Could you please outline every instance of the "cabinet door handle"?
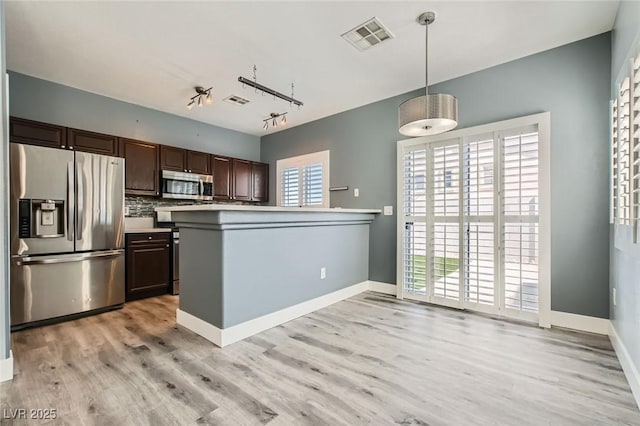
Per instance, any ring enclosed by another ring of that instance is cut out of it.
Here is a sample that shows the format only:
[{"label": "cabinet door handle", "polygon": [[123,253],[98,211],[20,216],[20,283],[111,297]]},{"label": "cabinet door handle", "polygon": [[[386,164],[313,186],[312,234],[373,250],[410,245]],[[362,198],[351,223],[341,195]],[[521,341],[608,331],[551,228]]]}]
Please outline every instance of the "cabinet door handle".
[{"label": "cabinet door handle", "polygon": [[152,238],[152,236],[149,236],[148,239],[151,240]]}]

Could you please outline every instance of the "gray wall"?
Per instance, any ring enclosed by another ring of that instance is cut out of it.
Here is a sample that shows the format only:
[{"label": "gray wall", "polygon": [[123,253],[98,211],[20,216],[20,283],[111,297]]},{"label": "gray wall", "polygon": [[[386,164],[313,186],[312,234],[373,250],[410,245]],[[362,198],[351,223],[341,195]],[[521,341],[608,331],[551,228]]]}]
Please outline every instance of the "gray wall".
[{"label": "gray wall", "polygon": [[10,72],[10,114],[19,117],[146,141],[257,161],[259,158],[259,137],[211,125],[136,105],[14,72]]},{"label": "gray wall", "polygon": [[[608,108],[611,54],[609,33],[597,36],[435,85],[429,90],[454,94],[459,100],[460,128],[547,111],[551,111],[552,247],[552,310],[608,318],[608,246]],[[331,194],[331,207],[380,208],[384,205],[396,205],[396,141],[403,138],[397,131],[397,107],[403,101],[417,95],[420,91],[415,91],[263,137],[261,141],[261,161],[271,163],[270,200],[275,203],[275,163],[278,159],[327,149],[331,151],[331,186],[349,185],[350,192],[335,192]],[[372,223],[370,245],[370,280],[395,283],[396,216],[381,216]],[[354,198],[351,190],[354,186],[360,188],[360,198]]]},{"label": "gray wall", "polygon": [[9,257],[8,244],[8,196],[9,192],[8,185],[8,141],[6,137],[7,124],[6,119],[5,67],[5,35],[3,2],[0,2],[0,174],[0,263],[0,360],[8,358],[9,354],[10,344],[9,340],[10,336],[9,327],[10,327],[9,314],[9,285],[8,262]]},{"label": "gray wall", "polygon": [[[617,290],[615,307],[611,297],[611,318],[617,333],[635,364],[636,370],[640,368],[640,244],[634,244],[632,238],[633,234],[631,226],[623,225],[611,225],[611,287]],[[640,43],[640,2],[630,2],[626,1],[621,3],[612,34],[612,62],[614,67],[612,70],[611,89],[613,95],[616,91],[617,78],[630,55],[634,53],[632,49],[637,48]],[[640,395],[636,395],[636,399],[640,401]]]}]

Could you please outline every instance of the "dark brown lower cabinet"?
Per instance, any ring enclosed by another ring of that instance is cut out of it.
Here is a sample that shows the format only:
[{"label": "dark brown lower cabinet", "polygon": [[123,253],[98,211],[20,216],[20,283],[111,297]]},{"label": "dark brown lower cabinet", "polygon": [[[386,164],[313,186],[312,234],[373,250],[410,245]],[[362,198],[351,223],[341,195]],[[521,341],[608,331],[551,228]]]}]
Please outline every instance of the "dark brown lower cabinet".
[{"label": "dark brown lower cabinet", "polygon": [[161,295],[168,292],[171,279],[170,269],[171,257],[171,233],[138,233],[126,235],[126,301]]}]

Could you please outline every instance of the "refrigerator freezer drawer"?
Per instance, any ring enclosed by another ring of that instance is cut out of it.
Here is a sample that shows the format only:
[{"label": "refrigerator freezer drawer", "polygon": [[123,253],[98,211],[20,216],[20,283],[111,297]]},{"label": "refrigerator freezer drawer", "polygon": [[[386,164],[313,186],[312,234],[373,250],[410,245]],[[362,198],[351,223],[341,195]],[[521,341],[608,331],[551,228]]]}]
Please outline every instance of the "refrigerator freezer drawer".
[{"label": "refrigerator freezer drawer", "polygon": [[124,303],[125,288],[124,275],[125,261],[124,250],[114,250],[101,252],[68,254],[64,255],[12,258],[11,267],[11,325],[14,326],[93,310]]}]

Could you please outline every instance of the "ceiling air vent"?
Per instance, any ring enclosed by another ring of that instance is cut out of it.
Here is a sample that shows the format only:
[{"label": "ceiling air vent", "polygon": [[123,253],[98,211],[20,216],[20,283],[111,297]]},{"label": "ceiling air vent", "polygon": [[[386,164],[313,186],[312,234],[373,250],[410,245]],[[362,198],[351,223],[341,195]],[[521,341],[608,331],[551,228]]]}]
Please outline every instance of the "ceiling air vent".
[{"label": "ceiling air vent", "polygon": [[386,28],[384,26],[379,19],[375,17],[343,34],[341,37],[359,50],[363,51],[393,38],[393,34]]},{"label": "ceiling air vent", "polygon": [[250,102],[249,100],[241,97],[237,95],[231,95],[226,98],[222,100],[237,105],[241,106],[246,104]]}]

